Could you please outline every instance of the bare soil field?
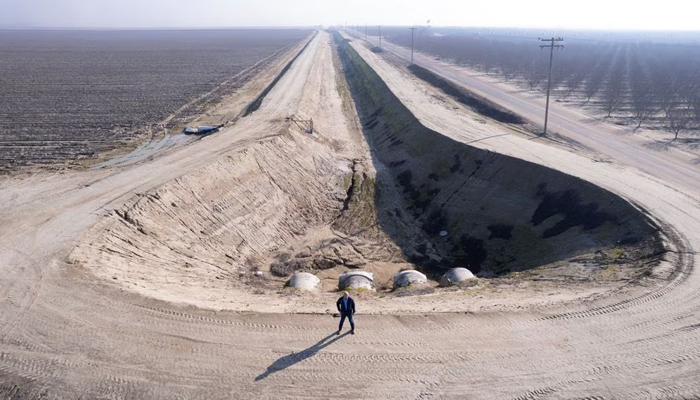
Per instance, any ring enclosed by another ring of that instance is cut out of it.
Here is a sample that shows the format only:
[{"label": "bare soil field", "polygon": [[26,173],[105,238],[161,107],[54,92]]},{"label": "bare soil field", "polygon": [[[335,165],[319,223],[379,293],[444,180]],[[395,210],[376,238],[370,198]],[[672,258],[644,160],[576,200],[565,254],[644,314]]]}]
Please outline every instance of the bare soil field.
[{"label": "bare soil field", "polygon": [[[0,171],[24,165],[68,162],[72,164],[83,158],[92,159],[102,152],[122,147],[135,139],[172,132],[179,133],[185,123],[202,114],[223,97],[239,89],[254,73],[269,65],[271,58],[308,36],[309,31],[299,30],[248,30],[193,31],[0,31],[0,52],[4,55],[0,67],[0,105]],[[228,121],[205,121],[209,123],[222,123]]]},{"label": "bare soil field", "polygon": [[[594,150],[532,135],[526,128],[486,117],[438,88],[417,78],[402,62],[335,34],[319,32],[292,63],[293,51],[247,83],[223,108],[240,113],[274,81],[256,110],[216,134],[129,165],[79,171],[49,171],[0,177],[0,269],[0,396],[11,398],[554,398],[691,398],[698,395],[698,276],[694,256],[699,244],[700,206],[692,173],[680,184],[616,161],[602,162]],[[335,286],[340,272],[360,269],[375,272],[379,290],[352,292],[358,303],[357,335],[336,335]],[[447,267],[469,265],[480,277],[465,287],[437,288],[436,279]],[[323,290],[309,293],[283,287],[288,273],[309,270],[323,279]],[[429,284],[391,291],[391,275],[407,267],[427,272]],[[643,148],[637,147],[634,160],[644,158]]]}]

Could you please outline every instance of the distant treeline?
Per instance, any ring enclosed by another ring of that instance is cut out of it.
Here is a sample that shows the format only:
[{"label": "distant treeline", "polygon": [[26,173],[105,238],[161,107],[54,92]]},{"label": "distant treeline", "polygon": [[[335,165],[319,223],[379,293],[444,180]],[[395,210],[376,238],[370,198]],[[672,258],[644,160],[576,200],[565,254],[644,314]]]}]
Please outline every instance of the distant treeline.
[{"label": "distant treeline", "polygon": [[[694,133],[700,130],[700,39],[691,35],[665,35],[645,33],[627,33],[577,32],[564,40],[565,50],[556,52],[552,74],[552,86],[556,100],[576,102],[595,108],[617,123],[639,127],[662,127],[678,138],[679,134]],[[549,51],[540,49],[541,42],[535,31],[519,30],[487,30],[419,27],[415,32],[414,45],[416,50],[519,84],[530,90],[546,90]],[[381,32],[385,40],[407,47],[411,46],[411,31],[404,27],[382,27]],[[377,35],[378,28],[369,28],[369,35]]]}]

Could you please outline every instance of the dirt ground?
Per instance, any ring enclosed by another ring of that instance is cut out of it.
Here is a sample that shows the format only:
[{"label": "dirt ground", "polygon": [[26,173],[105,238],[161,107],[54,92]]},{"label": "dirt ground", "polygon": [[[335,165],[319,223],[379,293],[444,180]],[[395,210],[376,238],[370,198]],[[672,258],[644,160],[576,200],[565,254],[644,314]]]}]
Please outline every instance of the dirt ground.
[{"label": "dirt ground", "polygon": [[[622,262],[606,265],[593,254],[580,254],[573,262],[565,261],[496,279],[480,279],[470,284],[468,290],[438,289],[435,281],[423,287],[391,293],[393,275],[402,269],[413,267],[401,254],[401,248],[379,227],[374,203],[366,205],[367,210],[351,208],[347,213],[341,209],[348,189],[345,180],[360,170],[371,178],[377,175],[369,149],[363,138],[349,93],[339,91],[330,43],[314,41],[310,46],[316,55],[299,73],[305,83],[300,101],[286,110],[293,121],[279,121],[279,133],[246,147],[243,151],[235,149],[207,166],[161,186],[155,191],[136,196],[88,231],[69,257],[69,263],[88,269],[101,279],[137,293],[164,301],[220,310],[275,312],[329,313],[337,292],[337,278],[341,273],[357,267],[375,274],[380,293],[360,293],[367,301],[363,311],[370,314],[494,310],[516,309],[532,306],[543,307],[562,301],[600,296],[609,291],[627,290],[635,282],[636,264]],[[307,265],[323,263],[325,268],[317,273],[323,284],[322,293],[307,293],[284,287],[287,277],[277,277],[269,272],[274,261]],[[470,140],[509,131],[503,125],[485,126],[478,116],[463,109],[463,118],[473,122],[462,130],[474,135]],[[304,120],[315,119],[313,135],[306,133]],[[366,219],[371,226],[353,226],[357,219]],[[452,113],[450,106],[441,108],[444,117]],[[419,233],[407,222],[401,229]],[[531,292],[543,293],[533,302]],[[577,238],[569,236],[566,241],[573,242]]]},{"label": "dirt ground", "polygon": [[[349,96],[336,74],[330,34],[321,31],[254,114],[205,139],[126,166],[82,171],[39,172],[0,177],[0,396],[10,398],[563,398],[629,399],[694,397],[700,394],[697,360],[700,356],[698,275],[693,254],[700,245],[700,175],[681,158],[661,168],[630,166],[588,144],[586,150],[536,139],[481,118],[407,73],[402,67],[353,42],[353,46],[424,125],[458,141],[553,168],[598,184],[645,209],[662,229],[669,251],[647,276],[632,280],[612,265],[594,282],[576,279],[589,263],[575,262],[493,280],[480,279],[471,288],[390,293],[358,293],[357,335],[332,336],[338,320],[332,316],[336,293],[328,291],[345,264],[323,271],[325,292],[310,294],[280,289],[283,278],[254,283],[253,269],[265,270],[276,254],[332,244],[344,261],[367,263],[362,268],[392,272],[406,266],[396,254],[396,245],[376,227],[351,242],[338,230],[349,230],[373,211],[355,208],[356,214],[343,217],[349,175],[368,183],[376,173]],[[640,147],[621,147],[637,163],[655,161]],[[240,95],[255,96],[257,88],[274,76],[274,67]],[[314,119],[314,134],[306,134],[303,121]],[[208,220],[215,206],[222,219]],[[676,171],[678,179],[669,180],[664,174]],[[166,222],[148,220],[159,214]]]}]

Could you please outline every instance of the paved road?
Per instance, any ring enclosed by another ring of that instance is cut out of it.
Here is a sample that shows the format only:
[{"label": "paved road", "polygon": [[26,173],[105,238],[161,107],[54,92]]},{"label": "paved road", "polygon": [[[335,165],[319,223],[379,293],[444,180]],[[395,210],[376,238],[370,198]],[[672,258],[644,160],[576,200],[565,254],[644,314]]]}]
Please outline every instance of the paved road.
[{"label": "paved road", "polygon": [[[603,156],[624,165],[633,167],[662,179],[695,191],[700,190],[700,166],[691,162],[692,157],[681,152],[671,150],[660,152],[645,148],[643,142],[635,138],[625,137],[618,128],[550,101],[549,130],[577,142]],[[435,59],[427,55],[414,52],[414,63],[436,73],[479,95],[483,96],[520,115],[537,126],[542,126],[544,117],[545,102],[543,98],[536,98],[530,93],[502,85],[495,84],[481,75]],[[411,56],[411,50],[383,40],[382,47],[408,61]],[[370,37],[370,42],[375,42],[376,38]]]}]

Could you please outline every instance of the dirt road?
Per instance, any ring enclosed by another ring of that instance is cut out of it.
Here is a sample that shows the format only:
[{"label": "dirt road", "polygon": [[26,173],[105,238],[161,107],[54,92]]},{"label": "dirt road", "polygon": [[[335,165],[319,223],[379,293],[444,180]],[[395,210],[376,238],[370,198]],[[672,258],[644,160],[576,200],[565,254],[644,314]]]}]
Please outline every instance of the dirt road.
[{"label": "dirt road", "polygon": [[[225,131],[157,159],[121,169],[1,178],[0,200],[0,397],[15,398],[477,398],[481,399],[588,398],[592,399],[693,398],[700,395],[697,364],[700,357],[700,298],[694,253],[700,246],[700,210],[697,181],[680,183],[624,166],[622,162],[600,162],[509,133],[440,98],[439,94],[360,46],[355,46],[395,93],[427,126],[461,141],[556,168],[600,184],[644,207],[666,227],[676,246],[661,269],[679,268],[676,274],[645,287],[630,287],[616,294],[542,309],[535,307],[519,312],[429,313],[394,315],[365,315],[372,306],[358,302],[358,335],[331,336],[338,321],[329,314],[246,313],[199,309],[144,297],[111,282],[100,280],[81,266],[65,264],[68,254],[92,225],[134,196],[148,192],[264,140],[278,136],[287,115],[305,112],[298,104],[311,104],[328,86],[318,83],[334,71],[329,64],[314,70],[316,60],[330,61],[330,36],[321,31],[274,89],[258,111]],[[546,303],[532,292],[530,303]],[[645,160],[644,153],[637,153],[632,159]],[[677,176],[689,175],[680,168]]]},{"label": "dirt road", "polygon": [[[639,135],[633,135],[629,128],[619,127],[555,102],[551,100],[549,115],[549,130],[563,137],[574,141],[588,148],[607,161],[611,161],[636,168],[667,181],[695,190],[700,177],[700,170],[694,161],[698,156],[672,147],[654,151],[649,149],[650,141]],[[466,68],[442,61],[421,53],[414,52],[414,60],[416,64],[425,67],[481,96],[485,97],[507,109],[513,111],[537,126],[542,126],[544,117],[545,101],[543,96],[517,88]],[[405,60],[410,60],[410,50],[385,41],[382,47]]]}]

